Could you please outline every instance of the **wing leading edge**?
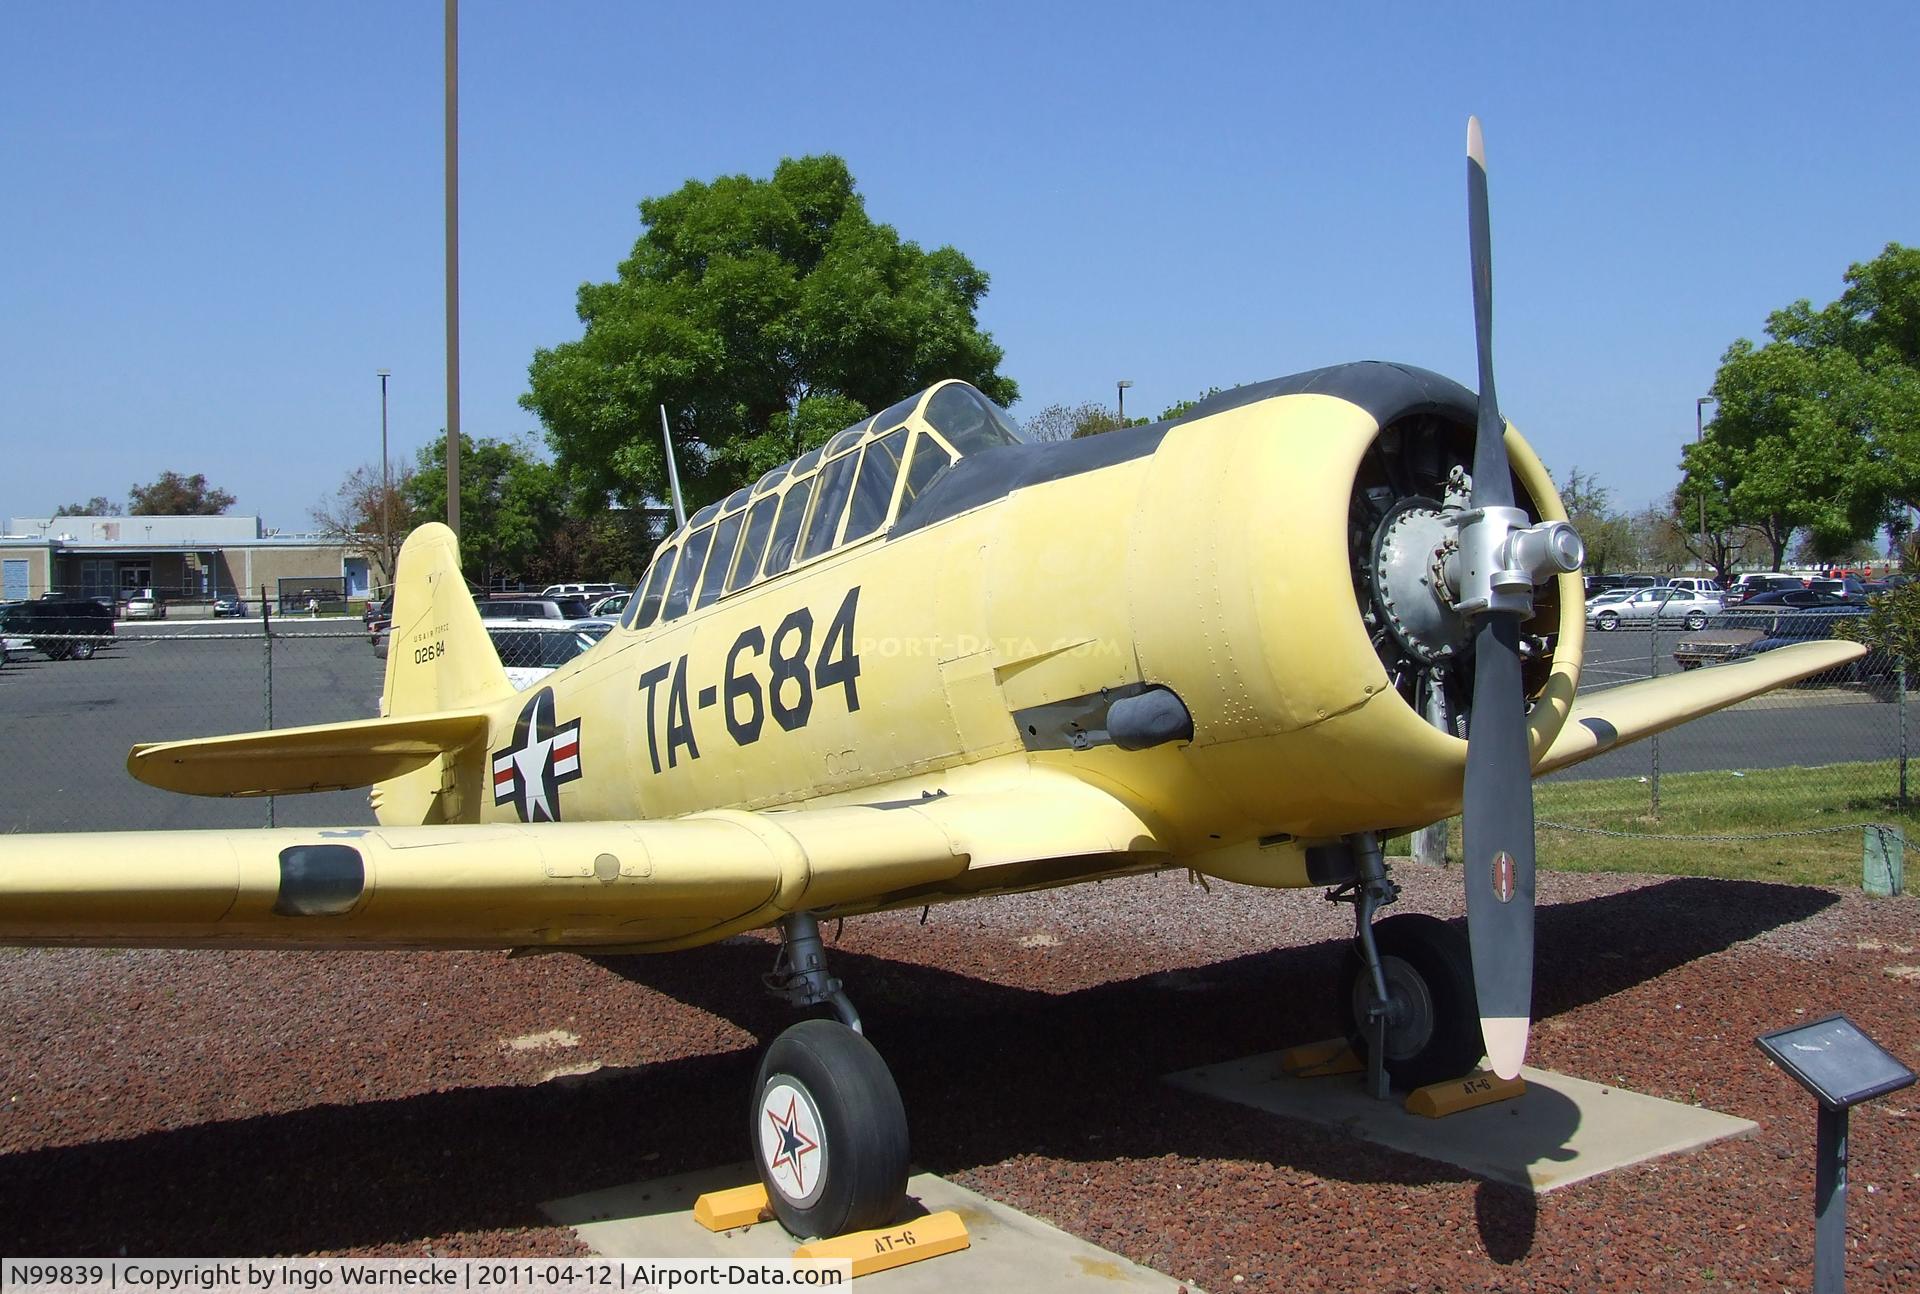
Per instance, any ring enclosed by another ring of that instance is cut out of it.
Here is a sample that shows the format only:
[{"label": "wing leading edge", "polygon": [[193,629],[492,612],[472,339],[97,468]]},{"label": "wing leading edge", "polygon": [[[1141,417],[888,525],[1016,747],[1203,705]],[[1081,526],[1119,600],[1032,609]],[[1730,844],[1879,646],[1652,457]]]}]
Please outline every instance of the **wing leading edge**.
[{"label": "wing leading edge", "polygon": [[[658,952],[710,942],[802,910],[851,912],[984,890],[1051,883],[1016,871],[1020,865],[1073,854],[1102,857],[1159,848],[1139,820],[1116,798],[1067,776],[896,802],[763,812],[716,811],[654,821],[0,836],[0,942],[15,944],[200,947],[519,948]],[[967,885],[970,868],[986,879]]]},{"label": "wing leading edge", "polygon": [[1579,696],[1556,740],[1534,767],[1536,777],[1576,764],[1619,746],[1663,731],[1789,683],[1832,669],[1865,655],[1865,646],[1840,640],[1798,644],[1726,664],[1642,681]]}]

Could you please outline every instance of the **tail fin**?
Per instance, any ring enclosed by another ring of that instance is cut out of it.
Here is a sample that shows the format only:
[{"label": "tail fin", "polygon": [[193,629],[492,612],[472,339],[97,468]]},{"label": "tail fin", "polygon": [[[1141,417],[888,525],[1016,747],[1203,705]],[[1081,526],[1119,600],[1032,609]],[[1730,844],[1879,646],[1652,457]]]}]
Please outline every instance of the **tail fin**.
[{"label": "tail fin", "polygon": [[467,709],[514,695],[459,569],[458,539],[447,526],[431,522],[413,531],[399,553],[381,713],[389,717]]}]

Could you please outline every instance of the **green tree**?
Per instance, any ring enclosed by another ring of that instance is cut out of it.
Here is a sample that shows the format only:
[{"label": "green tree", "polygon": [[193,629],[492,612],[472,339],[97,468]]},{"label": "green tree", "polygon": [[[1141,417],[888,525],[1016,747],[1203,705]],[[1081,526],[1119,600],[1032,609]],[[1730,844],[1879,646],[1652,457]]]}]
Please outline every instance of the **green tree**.
[{"label": "green tree", "polygon": [[835,156],[784,159],[769,180],[740,175],[688,182],[676,192],[640,203],[643,231],[612,282],[583,284],[576,300],[583,336],[534,354],[524,405],[539,416],[560,468],[584,491],[634,506],[667,496],[657,407],[666,406],[690,506],[712,499],[801,446],[945,377],[964,378],[1004,405],[1017,399],[1017,386],[998,372],[1003,352],[975,321],[989,278],[952,246],[927,251],[870,218],[845,162]]},{"label": "green tree", "polygon": [[1736,522],[1725,499],[1707,494],[1682,484],[1671,494],[1666,522],[1669,544],[1677,544],[1702,567],[1710,568],[1723,587],[1731,586],[1735,563],[1756,537],[1756,531]]},{"label": "green tree", "polygon": [[[486,589],[528,576],[534,562],[563,520],[564,482],[561,473],[541,458],[529,440],[508,442],[485,438],[476,440],[462,434],[460,465],[460,538],[463,569],[468,578]],[[423,521],[446,516],[446,440],[443,432],[420,450],[415,467],[403,490],[412,512]]]},{"label": "green tree", "polygon": [[222,514],[237,501],[231,493],[210,486],[204,474],[196,473],[190,477],[166,470],[158,479],[146,486],[135,484],[130,489],[129,515],[157,515],[174,516]]},{"label": "green tree", "polygon": [[120,505],[111,502],[104,496],[94,496],[86,502],[62,505],[53,512],[53,517],[74,516],[118,516],[123,514]]},{"label": "green tree", "polygon": [[1870,610],[1867,616],[1845,618],[1835,624],[1834,637],[1863,642],[1890,655],[1897,664],[1910,672],[1920,665],[1920,582],[1911,582],[1885,593],[1869,596],[1868,603]]},{"label": "green tree", "polygon": [[1097,402],[1085,402],[1072,406],[1057,403],[1045,407],[1024,422],[1023,429],[1029,438],[1037,442],[1057,441],[1095,435],[1127,426],[1146,425],[1149,420],[1142,418],[1122,421],[1114,410]]},{"label": "green tree", "polygon": [[1566,483],[1559,491],[1570,522],[1581,537],[1586,550],[1585,570],[1592,574],[1605,574],[1624,563],[1631,564],[1638,554],[1631,518],[1612,509],[1610,490],[1600,484],[1595,474],[1583,473],[1576,465],[1569,470]]},{"label": "green tree", "polygon": [[1182,417],[1202,402],[1221,392],[1222,388],[1215,386],[1211,386],[1199,396],[1192,399],[1178,401],[1161,412],[1159,420],[1170,421]]},{"label": "green tree", "polygon": [[1684,450],[1682,491],[1689,498],[1724,499],[1734,521],[1757,528],[1771,544],[1773,566],[1782,564],[1793,532],[1804,527],[1829,546],[1872,535],[1887,515],[1891,477],[1873,435],[1878,399],[1854,356],[1835,348],[1811,349],[1776,340],[1758,348],[1743,338],[1728,349],[1712,391],[1721,403],[1706,437]]},{"label": "green tree", "polygon": [[541,546],[527,560],[521,573],[527,583],[537,585],[579,580],[604,581],[632,585],[643,571],[653,535],[644,515],[640,511],[610,510],[591,516],[563,516]]},{"label": "green tree", "polygon": [[1772,546],[1775,566],[1782,562],[1794,530],[1804,527],[1815,551],[1839,551],[1874,534],[1899,506],[1920,503],[1920,250],[1891,242],[1875,260],[1849,267],[1842,296],[1819,310],[1803,299],[1769,316],[1765,345],[1740,339],[1726,352],[1712,390],[1720,405],[1704,443],[1690,448],[1683,463],[1687,487],[1723,494],[1737,520],[1759,527]]},{"label": "green tree", "polygon": [[[319,532],[364,554],[374,567],[376,589],[391,585],[399,550],[410,530],[430,516],[417,516],[409,491],[414,468],[405,464],[383,476],[376,467],[365,463],[347,474],[331,499],[323,500],[310,509],[310,516]],[[443,470],[441,504],[444,516],[444,474]]]}]

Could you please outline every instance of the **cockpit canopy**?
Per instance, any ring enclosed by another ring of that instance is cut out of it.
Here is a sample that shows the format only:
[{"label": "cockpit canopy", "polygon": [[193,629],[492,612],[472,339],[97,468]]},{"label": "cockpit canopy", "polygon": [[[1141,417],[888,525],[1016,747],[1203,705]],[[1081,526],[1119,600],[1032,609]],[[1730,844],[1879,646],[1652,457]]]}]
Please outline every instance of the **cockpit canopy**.
[{"label": "cockpit canopy", "polygon": [[822,445],[699,511],[663,542],[629,604],[622,623],[637,630],[668,621],[855,544],[885,536],[895,521],[947,467],[966,454],[1025,440],[1008,415],[966,382],[949,379],[836,434]]}]

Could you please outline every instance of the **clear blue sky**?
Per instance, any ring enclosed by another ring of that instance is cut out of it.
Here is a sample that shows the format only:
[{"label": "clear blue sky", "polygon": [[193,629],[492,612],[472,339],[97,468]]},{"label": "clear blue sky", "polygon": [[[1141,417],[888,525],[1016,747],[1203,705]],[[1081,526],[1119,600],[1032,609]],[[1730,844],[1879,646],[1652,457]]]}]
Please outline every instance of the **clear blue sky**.
[{"label": "clear blue sky", "polygon": [[[462,8],[463,427],[503,438],[538,428],[517,404],[533,349],[577,336],[576,285],[609,278],[638,233],[637,201],[697,176],[769,172],[782,156],[832,150],[848,158],[872,214],[923,245],[955,244],[993,276],[983,313],[1031,412],[1049,403],[1112,399],[1116,378],[1133,379],[1128,411],[1149,413],[1200,391],[1358,357],[1404,359],[1473,382],[1462,150],[1468,112],[1486,122],[1494,208],[1497,357],[1503,407],[1561,474],[1578,464],[1636,506],[1665,491],[1721,351],[1793,298],[1831,299],[1848,264],[1920,236],[1919,7],[1886,5],[1478,5],[1452,15],[1427,5],[681,5],[467,1]],[[391,368],[394,452],[406,456],[443,426],[440,4],[119,4],[8,0],[0,21],[0,516],[37,514],[174,470],[203,471],[273,525],[296,530],[349,468],[378,458],[378,367]]]}]

